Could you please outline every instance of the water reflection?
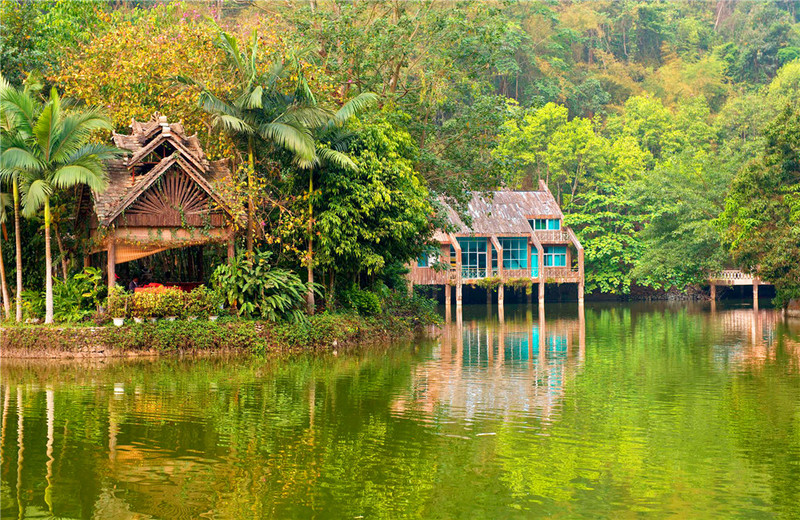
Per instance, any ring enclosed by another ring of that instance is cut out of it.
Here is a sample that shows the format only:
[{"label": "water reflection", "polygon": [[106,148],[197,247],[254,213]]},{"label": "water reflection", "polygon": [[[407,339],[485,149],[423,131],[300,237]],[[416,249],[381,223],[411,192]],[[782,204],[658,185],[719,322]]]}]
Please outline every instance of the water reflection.
[{"label": "water reflection", "polygon": [[708,309],[702,306],[596,306],[584,308],[546,307],[470,308],[455,313],[435,338],[378,350],[331,356],[55,363],[3,360],[1,372],[0,503],[3,518],[313,518],[592,517],[620,515],[633,510],[682,517],[757,516],[798,516],[800,441],[800,325],[767,308]]},{"label": "water reflection", "polygon": [[433,420],[438,413],[446,413],[449,417],[470,420],[476,417],[513,416],[517,421],[527,415],[548,419],[559,406],[566,380],[574,376],[585,356],[585,322],[583,312],[577,317],[560,317],[547,321],[543,309],[512,307],[507,318],[504,313],[478,320],[467,311],[466,323],[458,317],[444,326],[438,343],[430,360],[412,366],[412,400],[405,395],[397,397],[392,405],[394,412],[401,414],[414,413],[416,418]]}]

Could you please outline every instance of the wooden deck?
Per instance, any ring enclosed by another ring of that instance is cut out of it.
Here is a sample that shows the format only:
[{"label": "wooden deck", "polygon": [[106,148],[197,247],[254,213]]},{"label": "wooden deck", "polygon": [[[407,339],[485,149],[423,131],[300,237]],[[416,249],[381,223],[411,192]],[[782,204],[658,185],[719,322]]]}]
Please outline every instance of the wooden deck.
[{"label": "wooden deck", "polygon": [[489,272],[485,269],[469,268],[462,268],[460,275],[457,269],[438,271],[431,267],[424,267],[412,266],[408,278],[414,285],[437,285],[454,284],[460,278],[461,283],[470,284],[489,277],[497,277],[504,281],[512,279],[527,278],[536,283],[543,281],[547,283],[579,283],[582,276],[578,267],[544,267],[540,276],[534,276],[530,269],[503,270],[499,272],[496,268]]},{"label": "wooden deck", "polygon": [[716,275],[712,276],[710,280],[709,279],[710,284],[719,285],[753,285],[754,283],[765,284],[751,275],[737,269],[725,269]]}]

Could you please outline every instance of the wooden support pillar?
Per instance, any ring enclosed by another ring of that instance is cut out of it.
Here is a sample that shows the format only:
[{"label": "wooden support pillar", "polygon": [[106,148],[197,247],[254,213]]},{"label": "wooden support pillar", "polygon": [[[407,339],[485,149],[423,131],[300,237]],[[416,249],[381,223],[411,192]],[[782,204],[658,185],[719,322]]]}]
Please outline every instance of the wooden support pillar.
[{"label": "wooden support pillar", "polygon": [[231,263],[234,261],[235,257],[235,238],[232,234],[229,240],[228,239],[228,243],[227,252],[228,262]]},{"label": "wooden support pillar", "polygon": [[462,304],[462,285],[460,281],[460,279],[457,283],[456,288],[456,306],[461,308]]},{"label": "wooden support pillar", "polygon": [[753,307],[758,310],[759,303],[758,305],[759,292],[758,285],[759,287],[759,282],[758,278],[754,278],[753,281]]},{"label": "wooden support pillar", "polygon": [[91,254],[87,252],[83,254],[83,264],[84,268],[92,267],[91,266]]},{"label": "wooden support pillar", "polygon": [[545,289],[544,259],[544,247],[538,250],[538,277],[539,281],[538,294],[538,298],[539,306],[544,307]]},{"label": "wooden support pillar", "polygon": [[451,287],[447,282],[444,286],[444,298],[445,306],[449,308],[451,305],[451,298],[452,294],[451,291]]},{"label": "wooden support pillar", "polygon": [[492,303],[492,289],[489,287],[487,287],[486,290],[486,300],[487,306],[489,306],[490,307]]},{"label": "wooden support pillar", "polygon": [[502,281],[498,287],[498,305],[503,307],[504,303],[504,283],[503,285]]},{"label": "wooden support pillar", "polygon": [[712,301],[716,301],[717,297],[716,285],[712,282],[710,285],[710,297]]},{"label": "wooden support pillar", "polygon": [[115,263],[116,249],[115,242],[113,237],[110,237],[108,244],[107,267],[107,277],[109,293],[116,283],[115,268],[116,261]]}]

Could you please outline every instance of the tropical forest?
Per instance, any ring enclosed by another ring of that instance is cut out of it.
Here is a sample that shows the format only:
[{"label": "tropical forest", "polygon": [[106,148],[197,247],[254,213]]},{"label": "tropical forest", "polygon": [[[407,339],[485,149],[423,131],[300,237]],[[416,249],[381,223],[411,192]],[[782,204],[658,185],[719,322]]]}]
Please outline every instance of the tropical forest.
[{"label": "tropical forest", "polygon": [[22,518],[310,518],[800,518],[800,0],[0,0],[0,517]]}]

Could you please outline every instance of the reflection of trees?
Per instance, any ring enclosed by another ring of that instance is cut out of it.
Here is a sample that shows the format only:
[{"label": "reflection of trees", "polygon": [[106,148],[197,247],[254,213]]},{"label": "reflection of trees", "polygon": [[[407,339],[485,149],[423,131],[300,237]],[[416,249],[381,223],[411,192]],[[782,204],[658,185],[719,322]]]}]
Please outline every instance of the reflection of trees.
[{"label": "reflection of trees", "polygon": [[[89,372],[66,366],[61,372],[45,365],[42,369],[54,386],[51,393],[28,383],[19,388],[17,414],[20,436],[25,416],[24,465],[3,458],[3,490],[19,489],[20,507],[3,500],[3,518],[12,511],[52,508],[55,515],[82,517],[127,516],[127,511],[173,518],[193,518],[212,510],[224,517],[291,517],[316,511],[314,497],[324,497],[326,509],[335,517],[362,515],[397,518],[417,510],[436,468],[426,463],[426,444],[415,439],[416,425],[393,418],[387,401],[406,385],[411,353],[406,350],[388,353],[376,352],[339,359],[322,357],[236,361],[236,371],[228,363],[209,360],[186,362],[121,363]],[[4,366],[4,380],[30,382],[40,379],[34,364]],[[18,439],[8,436],[3,426],[2,454]],[[409,440],[400,451],[387,438]],[[8,386],[3,400],[9,402]]]},{"label": "reflection of trees", "polygon": [[[569,515],[583,504],[594,504],[597,516],[610,516],[631,511],[669,511],[676,517],[712,517],[726,510],[746,515],[771,511],[771,504],[781,504],[788,516],[796,516],[800,511],[796,498],[800,487],[790,466],[800,453],[797,419],[800,408],[798,378],[765,377],[758,383],[750,372],[737,372],[735,361],[723,372],[711,346],[730,340],[731,331],[722,320],[709,324],[686,310],[646,314],[609,308],[599,312],[587,311],[587,338],[598,338],[587,345],[586,362],[579,377],[568,381],[558,419],[552,423],[546,436],[532,437],[522,429],[508,427],[498,431],[497,454],[504,463],[503,479],[520,500],[540,504],[542,514]],[[760,450],[761,464],[753,464],[743,453]],[[772,494],[766,484],[777,480],[782,486]],[[748,342],[749,327],[738,336]],[[750,413],[739,413],[743,404]],[[786,370],[785,362],[774,365]],[[775,419],[763,422],[772,413]]]}]

